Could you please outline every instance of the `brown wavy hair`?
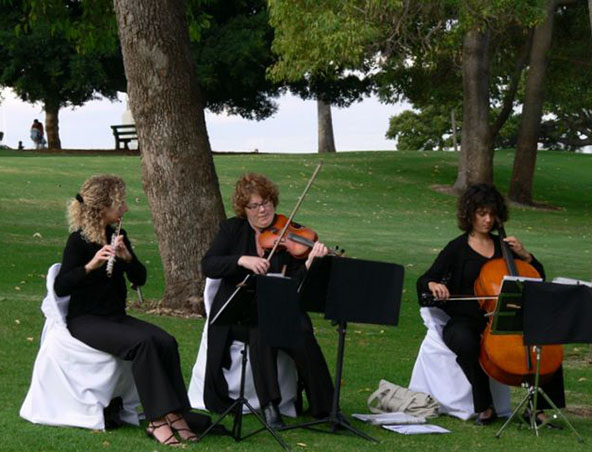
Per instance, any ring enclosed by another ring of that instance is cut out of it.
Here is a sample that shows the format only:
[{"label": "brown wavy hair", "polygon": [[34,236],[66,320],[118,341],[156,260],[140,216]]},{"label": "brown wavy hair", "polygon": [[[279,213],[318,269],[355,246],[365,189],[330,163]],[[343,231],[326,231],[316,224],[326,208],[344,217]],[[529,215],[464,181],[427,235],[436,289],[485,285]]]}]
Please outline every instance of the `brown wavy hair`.
[{"label": "brown wavy hair", "polygon": [[252,194],[257,194],[264,200],[269,199],[276,208],[279,202],[279,189],[271,180],[262,174],[254,173],[246,173],[236,182],[235,189],[232,199],[232,203],[235,214],[243,219],[246,215],[245,209],[250,200]]},{"label": "brown wavy hair", "polygon": [[[467,233],[472,230],[474,217],[477,210],[484,208],[490,209],[495,216],[503,223],[508,220],[508,209],[504,198],[494,185],[482,183],[469,186],[461,196],[458,202],[457,219],[459,228]],[[493,226],[496,230],[498,225]]]},{"label": "brown wavy hair", "polygon": [[113,207],[119,206],[125,201],[126,191],[125,182],[119,176],[105,174],[92,176],[82,184],[79,194],[69,204],[67,215],[70,232],[80,230],[84,238],[91,242],[106,245],[106,238],[105,229],[107,225],[103,224],[102,215],[104,210]]}]

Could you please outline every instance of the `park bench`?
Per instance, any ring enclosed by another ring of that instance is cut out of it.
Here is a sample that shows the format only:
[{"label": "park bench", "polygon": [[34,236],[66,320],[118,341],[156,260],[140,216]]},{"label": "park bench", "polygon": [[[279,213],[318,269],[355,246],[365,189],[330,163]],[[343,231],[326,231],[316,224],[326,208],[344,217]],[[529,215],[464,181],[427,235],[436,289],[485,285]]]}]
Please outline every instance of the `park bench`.
[{"label": "park bench", "polygon": [[[113,132],[115,139],[115,150],[129,150],[128,142],[135,140],[137,142],[138,138],[135,124],[126,124],[124,125],[114,125],[110,126]],[[121,144],[124,144],[122,149]]]}]

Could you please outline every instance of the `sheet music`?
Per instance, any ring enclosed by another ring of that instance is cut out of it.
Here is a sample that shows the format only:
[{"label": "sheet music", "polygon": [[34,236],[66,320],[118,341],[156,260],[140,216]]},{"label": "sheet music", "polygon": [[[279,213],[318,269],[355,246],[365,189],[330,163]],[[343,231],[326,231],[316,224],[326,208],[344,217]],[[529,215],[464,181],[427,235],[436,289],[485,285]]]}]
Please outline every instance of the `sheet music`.
[{"label": "sheet music", "polygon": [[427,420],[423,417],[418,417],[406,414],[402,412],[391,412],[393,413],[369,414],[352,414],[352,417],[371,424],[376,425],[411,424],[425,424]]},{"label": "sheet music", "polygon": [[442,427],[436,425],[428,424],[422,425],[383,425],[382,427],[387,430],[402,434],[409,435],[419,434],[442,433],[450,433],[450,431]]},{"label": "sheet music", "polygon": [[542,278],[530,277],[523,276],[517,275],[516,276],[510,275],[505,275],[503,278],[502,283],[502,287],[504,281],[517,281],[522,282],[526,281],[539,282],[543,282]]}]

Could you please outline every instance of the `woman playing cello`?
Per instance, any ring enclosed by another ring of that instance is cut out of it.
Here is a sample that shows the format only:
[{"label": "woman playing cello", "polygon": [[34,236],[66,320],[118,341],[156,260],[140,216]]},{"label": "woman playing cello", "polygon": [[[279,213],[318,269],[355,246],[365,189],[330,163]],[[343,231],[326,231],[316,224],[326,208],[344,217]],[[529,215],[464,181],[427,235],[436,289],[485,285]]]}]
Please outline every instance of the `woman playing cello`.
[{"label": "woman playing cello", "polygon": [[[492,233],[500,222],[505,222],[508,217],[508,210],[504,199],[493,185],[484,184],[470,186],[459,199],[457,215],[458,225],[464,233],[448,243],[446,247],[441,251],[432,265],[417,281],[417,290],[422,305],[422,294],[431,293],[437,302],[437,306],[445,311],[451,318],[443,329],[443,339],[446,344],[457,356],[457,361],[472,387],[474,409],[477,414],[475,424],[484,425],[491,423],[496,417],[489,385],[489,378],[483,370],[479,362],[481,337],[487,321],[477,301],[447,301],[451,294],[474,295],[474,283],[480,273],[482,266],[493,259],[502,258],[502,248],[497,236]],[[531,253],[527,251],[516,237],[507,237],[505,240],[515,257],[532,265],[544,279],[544,270],[542,265]],[[562,372],[560,368],[543,388],[558,407],[565,407]],[[538,421],[543,421],[544,414],[537,413]]]},{"label": "woman playing cello", "polygon": [[[253,173],[243,175],[237,182],[233,197],[233,206],[236,216],[222,222],[218,233],[202,261],[202,269],[205,277],[221,279],[221,285],[214,299],[209,317],[213,318],[244,278],[250,274],[280,273],[285,266],[288,276],[299,278],[303,277],[314,258],[325,256],[329,252],[322,243],[316,242],[308,255],[308,259],[296,259],[285,250],[277,251],[270,261],[265,258],[266,252],[258,240],[263,231],[274,223],[276,216],[275,210],[279,200],[279,192],[275,184],[265,176]],[[283,423],[278,408],[281,397],[278,380],[276,362],[277,350],[262,343],[258,328],[253,327],[246,331],[233,327],[221,326],[214,323],[209,325],[209,331],[204,397],[207,408],[219,412],[224,411],[231,402],[222,369],[228,359],[228,350],[233,338],[239,339],[248,333],[249,343],[249,356],[254,378],[255,388],[267,423],[273,428],[283,427]],[[284,350],[294,358],[308,398],[311,415],[322,418],[330,412],[333,389],[331,378],[321,350],[315,339],[311,322],[307,314],[302,312],[299,318],[293,320],[299,322],[304,343],[302,347]]]}]

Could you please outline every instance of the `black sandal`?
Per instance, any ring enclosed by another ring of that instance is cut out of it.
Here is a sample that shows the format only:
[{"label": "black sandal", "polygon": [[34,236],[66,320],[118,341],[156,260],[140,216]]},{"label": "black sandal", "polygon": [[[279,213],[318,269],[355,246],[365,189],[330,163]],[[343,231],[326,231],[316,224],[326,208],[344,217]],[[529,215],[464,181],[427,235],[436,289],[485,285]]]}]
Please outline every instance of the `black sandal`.
[{"label": "black sandal", "polygon": [[[475,425],[483,426],[488,425],[495,421],[497,418],[497,414],[493,406],[490,406],[485,410],[481,412],[476,416],[475,421],[474,420]],[[481,414],[488,410],[490,410],[490,415],[486,417],[481,417]]]},{"label": "black sandal", "polygon": [[[178,433],[182,441],[193,442],[198,442],[198,437],[188,426],[186,427],[177,428],[173,425],[177,422],[184,419],[182,415],[178,415],[173,419],[171,420],[168,414],[165,418],[168,424],[174,432]],[[189,434],[184,437],[182,432],[189,432]]]},{"label": "black sandal", "polygon": [[169,426],[168,422],[164,422],[160,424],[151,423],[146,431],[146,434],[148,437],[153,439],[160,444],[167,445],[174,447],[180,446],[181,444],[177,439],[174,433],[173,433],[167,438],[164,441],[160,441],[154,434],[157,429],[165,426]]}]

